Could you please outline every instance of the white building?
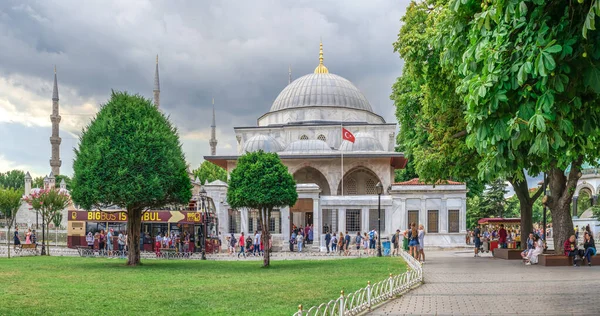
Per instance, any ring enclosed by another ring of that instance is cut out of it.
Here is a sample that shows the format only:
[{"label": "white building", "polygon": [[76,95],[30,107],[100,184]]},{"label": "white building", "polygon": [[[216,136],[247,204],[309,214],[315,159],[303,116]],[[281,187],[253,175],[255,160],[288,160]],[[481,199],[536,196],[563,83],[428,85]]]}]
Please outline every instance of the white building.
[{"label": "white building", "polygon": [[[410,222],[423,223],[427,233],[426,246],[453,246],[464,245],[466,229],[466,187],[463,183],[447,182],[435,186],[422,184],[416,179],[403,183],[394,183],[394,170],[404,168],[407,162],[403,154],[395,151],[397,123],[388,123],[379,115],[373,112],[371,105],[357,87],[342,77],[330,73],[323,63],[323,52],[321,43],[320,62],[314,72],[299,78],[289,84],[277,97],[268,112],[257,119],[257,126],[234,127],[237,143],[237,155],[225,156],[208,156],[203,158],[224,168],[229,172],[236,167],[238,157],[244,153],[260,150],[277,153],[296,181],[299,198],[296,205],[273,211],[270,227],[277,247],[279,241],[285,250],[293,226],[314,225],[314,247],[324,249],[324,231],[338,232],[363,233],[378,227],[378,198],[375,187],[378,182],[382,183],[384,191],[381,197],[381,228],[383,237],[387,238],[397,229],[407,229]],[[204,186],[214,200],[219,213],[220,231],[227,233],[252,233],[257,229],[258,213],[252,210],[232,210],[226,203],[226,184],[219,181]],[[353,143],[342,139],[342,126],[356,136]]]}]

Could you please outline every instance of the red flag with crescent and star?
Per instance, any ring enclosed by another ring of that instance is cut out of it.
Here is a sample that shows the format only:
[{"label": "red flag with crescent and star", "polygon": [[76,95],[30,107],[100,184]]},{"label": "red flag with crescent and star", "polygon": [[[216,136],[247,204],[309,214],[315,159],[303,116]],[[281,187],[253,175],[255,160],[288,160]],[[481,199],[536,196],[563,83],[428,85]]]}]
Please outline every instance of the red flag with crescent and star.
[{"label": "red flag with crescent and star", "polygon": [[342,128],[342,137],[343,139],[353,143],[355,142],[355,136],[348,130],[344,128]]}]

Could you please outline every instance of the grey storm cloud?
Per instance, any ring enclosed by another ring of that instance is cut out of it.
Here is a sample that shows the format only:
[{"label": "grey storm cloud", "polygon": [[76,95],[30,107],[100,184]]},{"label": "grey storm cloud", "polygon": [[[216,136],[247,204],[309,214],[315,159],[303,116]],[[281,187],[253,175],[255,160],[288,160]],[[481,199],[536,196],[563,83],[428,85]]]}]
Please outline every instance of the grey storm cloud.
[{"label": "grey storm cloud", "polygon": [[[271,104],[288,82],[288,67],[291,66],[293,79],[311,73],[317,65],[319,40],[323,40],[326,65],[331,71],[352,81],[369,99],[375,111],[384,116],[387,121],[395,121],[393,104],[389,99],[392,84],[401,73],[402,62],[392,47],[401,25],[400,20],[409,1],[377,0],[361,1],[97,1],[0,1],[0,77],[22,75],[51,80],[53,65],[58,66],[59,90],[64,86],[74,90],[81,99],[94,100],[99,104],[107,100],[111,90],[124,90],[152,97],[155,54],[159,54],[161,87],[161,108],[168,114],[183,134],[196,132],[205,135],[210,127],[211,98],[215,97],[219,143],[217,153],[234,153],[233,126],[254,126],[258,117],[269,110]],[[210,150],[205,140],[184,140],[184,150],[193,166]],[[50,97],[47,86],[32,92]],[[47,165],[48,151],[38,163]],[[17,160],[10,152],[3,149],[10,159]],[[72,150],[64,142],[61,151]],[[61,96],[61,105],[70,102]],[[45,142],[49,135],[42,135]]]}]

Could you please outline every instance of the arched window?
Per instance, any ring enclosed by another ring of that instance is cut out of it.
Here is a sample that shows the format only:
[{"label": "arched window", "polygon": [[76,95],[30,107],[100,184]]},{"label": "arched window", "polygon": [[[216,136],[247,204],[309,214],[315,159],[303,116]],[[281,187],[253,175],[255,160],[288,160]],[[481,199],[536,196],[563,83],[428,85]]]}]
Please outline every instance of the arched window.
[{"label": "arched window", "polygon": [[326,137],[322,134],[321,134],[316,138],[319,140],[326,142]]},{"label": "arched window", "polygon": [[307,135],[303,135],[298,139],[303,140],[308,140],[309,139]]}]

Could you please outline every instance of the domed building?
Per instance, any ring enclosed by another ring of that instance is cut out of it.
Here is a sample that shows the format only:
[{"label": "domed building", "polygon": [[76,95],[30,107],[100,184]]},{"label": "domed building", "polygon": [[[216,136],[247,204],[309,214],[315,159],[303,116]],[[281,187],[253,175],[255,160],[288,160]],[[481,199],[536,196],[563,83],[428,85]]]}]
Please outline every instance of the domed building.
[{"label": "domed building", "polygon": [[[274,211],[270,227],[277,247],[277,239],[284,245],[289,239],[292,227],[312,225],[314,234],[313,249],[325,250],[323,239],[326,232],[349,232],[354,235],[378,229],[378,197],[375,186],[380,182],[384,188],[381,197],[381,233],[385,240],[397,229],[406,229],[409,222],[423,223],[428,229],[430,244],[444,246],[464,244],[466,213],[466,186],[459,183],[448,183],[432,186],[417,182],[394,184],[394,170],[404,168],[407,162],[403,154],[395,151],[397,123],[387,123],[383,117],[376,113],[363,93],[347,79],[331,73],[324,64],[323,47],[321,42],[318,66],[313,73],[305,75],[289,83],[274,100],[268,112],[258,118],[256,126],[234,128],[237,141],[237,156],[207,156],[203,158],[224,168],[229,172],[236,167],[238,157],[246,153],[260,150],[277,153],[296,181],[299,198],[296,205]],[[232,233],[253,233],[258,227],[258,213],[252,210],[229,210],[221,212],[220,220],[221,231]],[[354,135],[354,142],[342,139],[342,127]],[[227,208],[223,197],[220,207]]]}]

